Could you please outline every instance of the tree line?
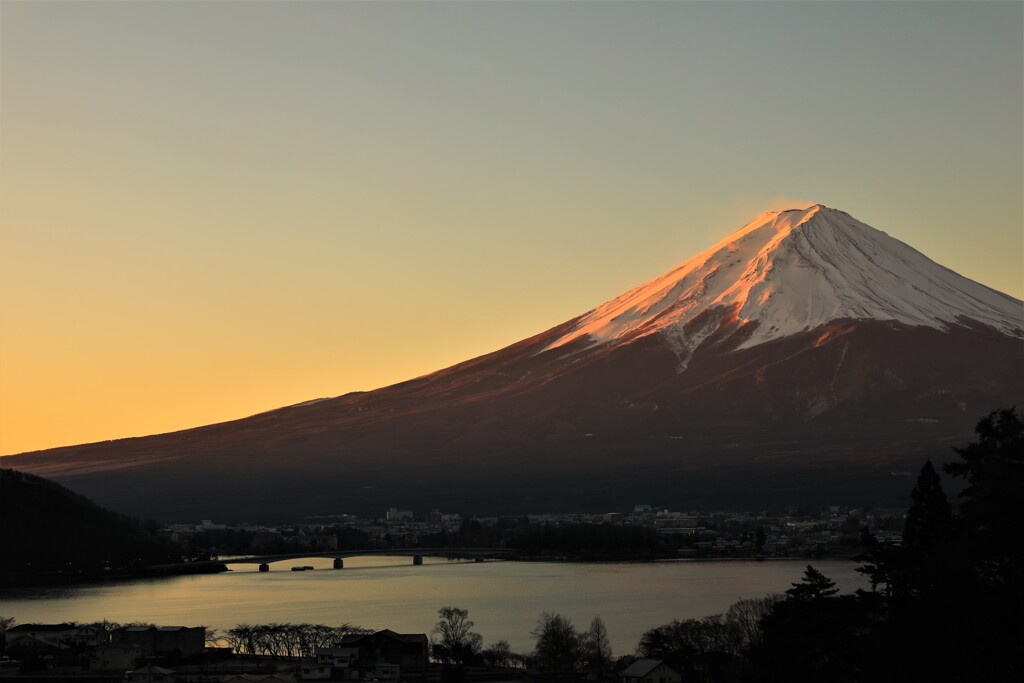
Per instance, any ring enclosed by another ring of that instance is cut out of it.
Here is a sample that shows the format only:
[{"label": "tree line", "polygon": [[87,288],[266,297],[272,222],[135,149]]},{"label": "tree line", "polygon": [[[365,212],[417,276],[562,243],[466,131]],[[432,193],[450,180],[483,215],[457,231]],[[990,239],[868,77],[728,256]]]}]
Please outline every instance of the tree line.
[{"label": "tree line", "polygon": [[[805,581],[794,585],[793,595],[770,595],[763,598],[738,600],[726,613],[697,619],[679,620],[650,629],[642,637],[634,653],[614,658],[606,627],[600,616],[595,616],[586,630],[578,630],[569,618],[554,612],[543,612],[530,633],[536,645],[530,653],[512,653],[507,641],[499,640],[483,649],[483,638],[473,630],[474,622],[468,618],[468,610],[450,606],[439,609],[439,620],[432,633],[432,656],[440,663],[456,667],[475,665],[534,669],[543,676],[559,678],[587,677],[599,681],[621,672],[639,657],[661,659],[673,667],[692,676],[699,671],[720,673],[732,670],[742,655],[759,646],[763,639],[762,622],[777,604],[788,599],[802,599],[807,590]],[[812,566],[807,570],[820,576]],[[721,666],[724,656],[727,666]]]},{"label": "tree line", "polygon": [[344,624],[335,627],[317,624],[268,623],[270,624],[239,624],[225,631],[212,633],[211,640],[226,644],[235,653],[241,655],[263,655],[275,657],[314,657],[317,649],[338,647],[344,637],[351,635],[362,635],[372,632],[368,629],[348,624]]},{"label": "tree line", "polygon": [[424,546],[443,548],[508,548],[520,550],[526,557],[569,557],[594,559],[627,557],[633,559],[671,556],[675,552],[652,528],[611,524],[552,524],[548,522],[535,523],[523,517],[516,519],[499,519],[494,525],[485,525],[474,519],[464,519],[459,528],[423,536],[421,542]]},{"label": "tree line", "polygon": [[513,653],[507,640],[499,640],[483,649],[483,637],[473,630],[474,622],[468,618],[468,610],[446,605],[438,611],[439,619],[431,634],[431,654],[436,661],[449,666],[482,665],[490,667],[536,668],[552,675],[565,675],[586,672],[594,674],[599,678],[612,669],[612,652],[605,625],[600,616],[595,616],[587,630],[579,633],[569,619],[557,613],[543,612],[531,634],[536,643],[533,653]]}]

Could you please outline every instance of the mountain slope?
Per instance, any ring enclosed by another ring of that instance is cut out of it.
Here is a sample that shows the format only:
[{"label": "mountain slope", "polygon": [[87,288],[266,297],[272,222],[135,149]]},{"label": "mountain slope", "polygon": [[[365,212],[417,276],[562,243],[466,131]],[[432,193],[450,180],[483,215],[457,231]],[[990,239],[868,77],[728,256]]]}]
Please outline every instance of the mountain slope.
[{"label": "mountain slope", "polygon": [[12,457],[9,465],[54,477],[118,509],[170,518],[267,518],[348,512],[371,513],[393,506],[484,513],[624,508],[641,501],[678,508],[718,505],[759,505],[806,500],[854,502],[905,493],[906,483],[891,472],[916,468],[924,456],[944,460],[981,414],[1024,397],[1024,327],[1021,302],[960,277],[908,247],[839,211],[820,206],[804,210],[766,214],[667,274],[573,320],[510,347],[402,384],[276,410],[242,420],[164,435],[66,448]]}]

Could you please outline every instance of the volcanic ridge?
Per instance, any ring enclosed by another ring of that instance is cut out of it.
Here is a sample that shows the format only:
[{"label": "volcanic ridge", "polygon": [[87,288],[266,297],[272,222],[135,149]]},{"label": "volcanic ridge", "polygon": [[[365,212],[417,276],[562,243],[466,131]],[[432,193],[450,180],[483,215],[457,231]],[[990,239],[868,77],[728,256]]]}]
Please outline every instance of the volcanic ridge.
[{"label": "volcanic ridge", "polygon": [[998,407],[1021,403],[1024,392],[1024,303],[959,275],[893,238],[831,207],[815,207],[763,214],[719,243],[661,276],[551,330],[479,358],[397,385],[293,406],[231,422],[155,436],[55,449],[5,458],[3,465],[50,477],[117,510],[169,519],[270,519],[346,513],[370,514],[392,506],[491,514],[578,510],[619,510],[643,502],[682,510],[722,506],[750,508],[801,502],[870,503],[906,493],[905,472],[917,470],[924,458],[951,459],[950,446],[966,441],[977,418]]}]

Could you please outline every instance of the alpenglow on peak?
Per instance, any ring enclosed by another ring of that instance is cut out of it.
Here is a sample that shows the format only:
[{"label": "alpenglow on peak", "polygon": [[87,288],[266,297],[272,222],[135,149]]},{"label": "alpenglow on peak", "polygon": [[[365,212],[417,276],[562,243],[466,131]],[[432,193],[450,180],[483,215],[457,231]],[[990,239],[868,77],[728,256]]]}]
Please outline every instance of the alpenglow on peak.
[{"label": "alpenglow on peak", "polygon": [[664,333],[678,351],[691,351],[718,327],[718,322],[699,325],[698,316],[718,310],[743,327],[757,324],[740,346],[748,347],[809,330],[839,319],[871,319],[944,329],[970,321],[991,326],[1010,336],[1024,337],[1024,302],[966,278],[938,264],[906,244],[838,210],[819,204],[807,208],[765,213],[705,251],[688,260],[662,276],[629,291],[580,317],[571,330],[547,347],[554,349],[584,338],[592,345],[621,343],[654,333]]}]

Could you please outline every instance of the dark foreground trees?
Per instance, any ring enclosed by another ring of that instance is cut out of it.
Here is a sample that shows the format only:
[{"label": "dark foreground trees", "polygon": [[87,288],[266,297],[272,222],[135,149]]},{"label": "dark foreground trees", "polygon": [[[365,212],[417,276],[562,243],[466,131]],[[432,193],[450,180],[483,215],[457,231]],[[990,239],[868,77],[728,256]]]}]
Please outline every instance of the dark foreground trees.
[{"label": "dark foreground trees", "polygon": [[956,450],[962,460],[944,466],[948,473],[966,479],[968,486],[961,494],[960,514],[955,527],[957,551],[968,553],[971,558],[969,580],[977,587],[1012,598],[1019,604],[1024,594],[1024,545],[1021,541],[1021,523],[1024,519],[1024,421],[1016,409],[1002,409],[994,412],[979,422],[976,428],[978,440]]},{"label": "dark foreground trees", "polygon": [[1024,680],[1024,547],[1021,542],[1020,522],[1024,519],[1024,423],[1016,409],[1000,409],[983,418],[976,426],[977,441],[955,450],[962,460],[945,465],[946,472],[967,479],[968,487],[961,493],[959,514],[954,515],[931,463],[924,465],[914,491],[901,546],[896,548],[874,547],[866,571],[886,596],[888,640],[926,655],[913,667],[898,649],[886,649],[891,669],[906,675],[928,675],[934,680]]},{"label": "dark foreground trees", "polygon": [[708,680],[725,683],[744,680],[743,676],[750,675],[749,664],[743,656],[760,644],[763,637],[762,621],[783,598],[777,594],[758,599],[744,599],[733,604],[725,614],[707,616],[701,619],[678,620],[649,630],[642,637],[637,649],[638,655],[648,658],[661,659],[684,674],[684,680]]},{"label": "dark foreground trees", "polygon": [[804,579],[762,620],[762,642],[748,651],[755,672],[751,681],[999,681],[1024,680],[1024,560],[1019,523],[1024,519],[1024,422],[1014,409],[995,411],[977,423],[977,441],[956,451],[963,460],[944,467],[948,473],[968,479],[958,514],[954,514],[933,465],[925,463],[916,482],[901,545],[881,545],[868,536],[864,571],[871,579],[874,591],[844,596],[833,595],[827,579],[809,567]]}]

